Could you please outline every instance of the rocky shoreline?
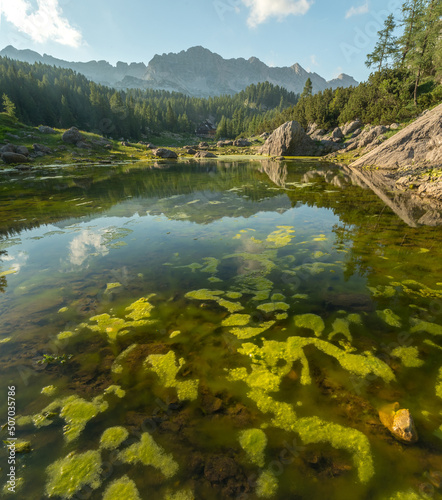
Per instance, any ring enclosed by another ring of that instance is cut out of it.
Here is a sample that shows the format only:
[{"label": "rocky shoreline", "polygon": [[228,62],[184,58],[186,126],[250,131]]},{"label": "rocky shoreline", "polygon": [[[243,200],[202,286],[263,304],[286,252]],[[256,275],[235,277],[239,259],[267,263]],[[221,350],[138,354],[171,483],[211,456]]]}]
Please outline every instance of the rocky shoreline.
[{"label": "rocky shoreline", "polygon": [[442,104],[426,112],[408,125],[394,123],[390,125],[364,126],[359,119],[328,131],[320,129],[312,123],[306,131],[295,121],[286,122],[271,134],[265,133],[258,137],[212,142],[202,141],[196,144],[181,146],[177,144],[179,137],[162,138],[162,142],[168,142],[170,146],[156,146],[147,142],[132,143],[123,139],[112,141],[98,135],[81,132],[74,127],[65,131],[43,126],[36,128],[17,124],[13,132],[6,132],[0,148],[0,154],[5,166],[18,170],[29,170],[38,166],[73,164],[108,164],[129,161],[156,161],[162,159],[214,159],[237,155],[282,160],[292,157],[311,157],[348,167],[364,175],[371,171],[376,171],[377,185],[384,185],[385,189],[411,193],[425,199],[432,200],[438,205],[442,200]]}]

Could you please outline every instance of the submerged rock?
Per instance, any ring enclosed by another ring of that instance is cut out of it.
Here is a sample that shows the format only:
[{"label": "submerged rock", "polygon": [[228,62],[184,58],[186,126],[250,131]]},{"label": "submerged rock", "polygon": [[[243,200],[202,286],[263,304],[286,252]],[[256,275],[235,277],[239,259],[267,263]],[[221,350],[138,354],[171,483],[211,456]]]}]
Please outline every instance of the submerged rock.
[{"label": "submerged rock", "polygon": [[399,403],[395,403],[384,407],[379,411],[379,417],[383,425],[391,432],[394,437],[400,441],[408,444],[412,444],[418,442],[418,436],[414,421],[409,410],[407,409],[399,409]]}]

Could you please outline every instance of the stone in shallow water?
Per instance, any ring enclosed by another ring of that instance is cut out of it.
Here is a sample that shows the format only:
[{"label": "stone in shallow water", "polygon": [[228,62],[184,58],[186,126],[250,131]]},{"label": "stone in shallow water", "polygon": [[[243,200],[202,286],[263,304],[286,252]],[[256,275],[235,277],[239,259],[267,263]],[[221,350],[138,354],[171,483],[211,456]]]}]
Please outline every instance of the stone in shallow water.
[{"label": "stone in shallow water", "polygon": [[402,442],[410,444],[416,443],[418,440],[418,436],[414,421],[408,409],[399,409],[399,403],[396,403],[387,405],[380,409],[379,416],[382,423],[392,434],[395,438]]}]

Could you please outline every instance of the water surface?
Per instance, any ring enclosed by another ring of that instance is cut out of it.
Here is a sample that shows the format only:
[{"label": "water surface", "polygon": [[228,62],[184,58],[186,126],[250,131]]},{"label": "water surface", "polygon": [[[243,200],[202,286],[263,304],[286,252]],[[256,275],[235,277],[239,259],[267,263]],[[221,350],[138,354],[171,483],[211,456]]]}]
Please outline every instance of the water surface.
[{"label": "water surface", "polygon": [[[3,392],[0,409],[5,422],[7,386],[16,385],[18,438],[31,442],[32,452],[18,455],[19,498],[256,499],[364,499],[441,498],[437,485],[442,475],[442,343],[442,243],[440,227],[419,225],[422,215],[416,207],[405,217],[350,175],[324,163],[223,162],[138,165],[53,169],[27,174],[4,173],[0,180],[0,315],[0,386]],[[416,445],[401,444],[379,421],[378,410],[396,403],[412,412],[420,438]],[[7,448],[0,453],[3,483],[7,482]]]}]

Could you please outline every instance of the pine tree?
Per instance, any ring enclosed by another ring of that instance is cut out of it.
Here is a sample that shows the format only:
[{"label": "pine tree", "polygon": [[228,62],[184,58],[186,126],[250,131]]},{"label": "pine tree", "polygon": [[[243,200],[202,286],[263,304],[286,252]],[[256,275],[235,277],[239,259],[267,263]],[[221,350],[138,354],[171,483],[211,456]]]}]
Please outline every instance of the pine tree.
[{"label": "pine tree", "polygon": [[308,78],[305,84],[303,91],[301,95],[301,98],[304,98],[312,95],[313,87],[312,82],[310,78]]},{"label": "pine tree", "polygon": [[4,112],[9,116],[14,119],[16,119],[16,107],[15,105],[9,97],[4,93],[2,97],[2,101]]},{"label": "pine tree", "polygon": [[367,67],[371,67],[378,64],[378,71],[382,70],[384,63],[388,68],[388,61],[394,57],[397,52],[396,39],[393,34],[396,27],[393,14],[390,14],[384,22],[384,29],[378,31],[379,38],[372,53],[368,54],[366,62]]}]

